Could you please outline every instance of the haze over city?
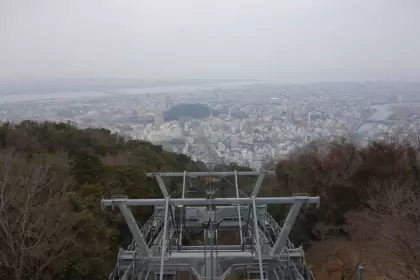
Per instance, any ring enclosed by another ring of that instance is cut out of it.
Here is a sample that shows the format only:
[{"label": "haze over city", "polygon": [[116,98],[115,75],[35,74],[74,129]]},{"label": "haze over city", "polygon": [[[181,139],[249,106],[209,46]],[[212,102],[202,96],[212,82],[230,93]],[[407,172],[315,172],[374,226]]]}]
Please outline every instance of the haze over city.
[{"label": "haze over city", "polygon": [[0,0],[0,280],[54,279],[67,280],[148,280],[152,279],[191,280],[345,280],[420,280],[420,0]]},{"label": "haze over city", "polygon": [[68,78],[240,78],[270,80],[283,82],[390,81],[417,81],[420,76],[419,48],[420,2],[415,0],[359,0],[347,1],[325,0],[310,1],[272,0],[261,1],[239,0],[224,1],[220,0],[204,1],[185,0],[167,1],[160,0],[148,1],[73,0],[69,1],[43,0],[32,1],[18,0],[0,0],[0,80],[9,80]]}]

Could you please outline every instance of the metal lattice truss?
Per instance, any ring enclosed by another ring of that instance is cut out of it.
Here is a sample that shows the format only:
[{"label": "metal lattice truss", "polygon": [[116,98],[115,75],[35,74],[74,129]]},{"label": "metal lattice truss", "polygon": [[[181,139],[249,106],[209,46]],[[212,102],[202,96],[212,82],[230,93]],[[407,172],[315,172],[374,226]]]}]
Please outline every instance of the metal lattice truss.
[{"label": "metal lattice truss", "polygon": [[[302,248],[295,248],[288,238],[293,225],[302,207],[313,203],[319,204],[320,198],[307,195],[297,195],[290,197],[261,197],[257,196],[266,175],[272,175],[274,172],[235,172],[191,172],[169,173],[147,173],[147,177],[155,177],[164,197],[160,199],[132,199],[124,198],[102,199],[102,209],[110,207],[119,209],[133,236],[133,242],[126,250],[120,249],[116,267],[109,279],[198,279],[225,279],[235,274],[243,275],[243,279],[314,279],[313,275],[306,265]],[[214,190],[206,189],[206,197],[198,198],[187,198],[187,178],[204,177],[234,176],[236,197],[227,198],[214,196]],[[140,228],[129,207],[154,205],[154,215]],[[289,212],[281,227],[266,210],[268,204],[287,204],[291,206]],[[181,198],[170,197],[164,182],[163,177],[183,177]],[[240,194],[238,183],[238,176],[259,176],[250,196]],[[238,244],[219,244],[220,237],[230,230],[237,233]],[[186,244],[188,233],[198,231],[201,238],[199,244]]]}]

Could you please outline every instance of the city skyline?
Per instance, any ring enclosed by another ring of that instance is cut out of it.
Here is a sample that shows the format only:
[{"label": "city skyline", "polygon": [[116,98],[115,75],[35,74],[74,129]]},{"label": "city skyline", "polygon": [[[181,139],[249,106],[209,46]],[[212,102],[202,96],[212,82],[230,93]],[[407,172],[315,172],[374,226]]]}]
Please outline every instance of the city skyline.
[{"label": "city skyline", "polygon": [[[151,87],[74,92],[63,93],[57,99],[57,93],[42,94],[10,95],[3,89],[2,96],[6,98],[0,105],[0,120],[16,122],[29,119],[39,121],[69,121],[81,127],[101,127],[130,137],[162,145],[165,150],[178,153],[183,153],[197,160],[205,162],[235,163],[255,169],[260,169],[266,162],[275,161],[286,157],[295,150],[305,147],[309,143],[315,141],[330,141],[346,139],[360,145],[365,145],[372,141],[418,141],[420,133],[420,84],[400,83],[331,83],[299,85],[286,85],[266,83],[233,84],[229,86],[215,83],[203,85]],[[170,120],[165,118],[166,111],[178,106],[183,106],[174,112]],[[202,114],[207,107],[207,113]]]}]

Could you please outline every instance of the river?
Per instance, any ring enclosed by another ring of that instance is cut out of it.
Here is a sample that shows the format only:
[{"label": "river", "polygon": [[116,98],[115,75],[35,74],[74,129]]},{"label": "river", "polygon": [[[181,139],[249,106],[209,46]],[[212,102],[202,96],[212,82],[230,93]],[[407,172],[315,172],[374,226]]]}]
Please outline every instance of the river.
[{"label": "river", "polygon": [[393,113],[392,108],[393,106],[398,105],[420,105],[420,102],[397,102],[393,103],[379,104],[370,106],[371,109],[375,109],[376,111],[375,113],[365,120],[365,121],[357,130],[358,133],[366,133],[372,130],[377,124],[385,121],[390,118]]},{"label": "river", "polygon": [[99,98],[114,95],[140,95],[158,93],[169,93],[173,94],[180,93],[221,89],[235,88],[265,82],[252,81],[247,82],[236,82],[212,83],[197,85],[184,85],[162,86],[139,88],[130,88],[114,89],[106,91],[87,91],[65,92],[59,92],[40,94],[6,94],[0,95],[0,103],[9,103],[35,101],[43,101],[66,100],[71,99],[75,100],[80,99],[86,99]]}]

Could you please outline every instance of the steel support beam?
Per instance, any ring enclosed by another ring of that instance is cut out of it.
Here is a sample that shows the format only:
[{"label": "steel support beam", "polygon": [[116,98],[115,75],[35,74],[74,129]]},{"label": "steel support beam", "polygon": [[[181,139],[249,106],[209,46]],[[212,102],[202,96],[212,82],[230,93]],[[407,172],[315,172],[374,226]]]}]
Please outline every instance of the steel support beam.
[{"label": "steel support beam", "polygon": [[150,271],[148,271],[145,277],[145,280],[151,280],[152,278],[153,276],[154,278],[154,274]]},{"label": "steel support beam", "polygon": [[280,253],[283,246],[287,241],[287,239],[293,226],[295,221],[299,214],[301,208],[304,202],[302,201],[297,201],[291,208],[282,227],[279,235],[271,251],[271,255],[273,256]]},{"label": "steel support beam", "polygon": [[[189,177],[212,176],[231,176],[235,175],[235,171],[230,171],[226,172],[186,172],[186,175]],[[146,173],[147,178],[148,177],[158,177],[156,176],[165,177],[182,177],[184,176],[184,172],[163,172],[165,173],[157,172],[153,172],[151,173]],[[239,171],[236,175],[243,176],[254,176],[262,174],[262,173],[272,175],[274,174],[274,171]]]},{"label": "steel support beam", "polygon": [[[184,211],[183,211],[185,208],[181,210],[181,217],[180,222],[181,220],[180,229],[179,242],[178,240],[179,245],[182,245],[183,230],[184,226]],[[182,199],[185,199],[185,195],[186,181],[186,171],[184,171],[183,179],[182,194]]]},{"label": "steel support beam", "polygon": [[[242,226],[242,222],[241,213],[240,204],[238,204],[237,207],[238,216],[239,220],[239,224],[240,240],[241,244],[243,244],[243,237]],[[235,169],[234,173],[235,177],[235,183],[236,195],[239,200],[239,190],[238,181],[237,172]]]},{"label": "steel support beam", "polygon": [[[253,203],[252,198],[247,198],[192,198],[178,199],[180,198],[169,199],[169,205],[210,205],[208,204],[217,205],[236,205],[234,204],[249,205]],[[320,200],[319,196],[315,197],[303,196],[294,196],[292,197],[260,197],[254,198],[256,204],[293,204],[297,202],[313,204],[315,203],[318,204]],[[129,206],[165,205],[166,199],[137,199],[117,198],[112,199],[103,199],[101,202],[104,209],[108,207],[112,207],[113,204],[122,202]]]},{"label": "steel support beam", "polygon": [[165,198],[169,197],[169,194],[161,176],[157,175],[156,174],[156,179],[158,183],[159,187],[160,188],[162,193]]},{"label": "steel support beam", "polygon": [[[249,225],[251,215],[252,211],[252,209],[251,205],[248,205],[248,212],[246,222],[247,220],[246,226],[245,226],[243,234],[244,238],[248,237],[247,236]],[[244,251],[245,247],[245,241],[242,245],[242,251]]]},{"label": "steel support beam", "polygon": [[281,280],[285,278],[280,279],[275,269],[273,269],[273,272],[277,280]]},{"label": "steel support beam", "polygon": [[261,188],[262,184],[262,183],[265,177],[265,173],[261,173],[259,177],[258,178],[253,190],[252,195],[252,196],[256,197],[258,194]]},{"label": "steel support beam", "polygon": [[[254,257],[250,250],[245,252],[241,252],[241,245],[218,245],[218,257],[223,259],[224,258],[238,258],[245,257],[253,259]],[[198,246],[189,246],[181,247],[181,252],[172,252],[171,256],[167,258],[184,260],[189,259],[202,259],[203,257],[204,245]],[[135,251],[121,251],[119,258],[121,260],[135,260]],[[296,249],[288,250],[286,254],[292,258],[298,259],[304,257],[304,252]],[[149,260],[160,261],[162,257],[153,256],[147,259]],[[274,258],[271,256],[263,256],[263,260],[266,261]],[[248,248],[251,249],[251,245],[247,245]]]},{"label": "steel support beam", "polygon": [[185,197],[186,179],[186,175],[187,173],[185,170],[183,173],[183,180],[182,195],[183,200]]},{"label": "steel support beam", "polygon": [[256,242],[258,257],[259,262],[260,278],[262,280],[264,279],[264,274],[262,260],[262,252],[261,248],[259,230],[258,223],[256,205],[255,198],[253,195],[252,198],[253,216],[255,235],[256,233]]},{"label": "steel support beam", "polygon": [[160,280],[163,280],[163,274],[165,258],[166,250],[166,246],[167,240],[166,240],[168,221],[168,215],[169,205],[168,203],[169,199],[167,196],[165,206],[164,220],[164,224],[162,242],[162,246],[161,251],[162,249],[161,255],[160,270],[160,274],[159,276]]},{"label": "steel support beam", "polygon": [[[163,274],[174,270],[178,270],[176,266],[180,267],[181,263],[184,267],[184,271],[188,270],[188,266],[195,267],[199,272],[200,276],[201,277],[197,279],[210,279],[210,276],[204,276],[206,275],[204,271],[205,264],[203,258],[203,253],[201,253],[201,258],[190,259],[170,258],[165,258],[165,267],[163,271]],[[239,257],[234,259],[230,258],[222,258],[217,261],[225,266],[231,267],[238,263],[244,263],[248,264],[248,268],[252,266],[254,271],[259,272],[258,260],[250,258]],[[148,271],[151,271],[152,274],[159,274],[160,270],[160,261],[152,260],[149,260],[141,265]],[[214,276],[215,279],[219,279],[228,269],[222,267],[218,276]],[[264,264],[268,264],[275,265],[278,260],[267,259]],[[201,261],[202,264],[198,265]],[[268,265],[265,265],[264,269]],[[209,272],[206,273],[209,274]]]},{"label": "steel support beam", "polygon": [[134,239],[135,239],[137,247],[142,258],[143,257],[149,257],[150,253],[149,248],[139,228],[131,211],[127,206],[125,203],[121,202],[119,204],[118,202],[118,207],[132,234]]},{"label": "steel support beam", "polygon": [[[300,273],[296,270],[302,267],[307,269],[303,261],[304,253],[301,248],[295,249],[287,239],[300,210],[304,204],[319,204],[320,198],[302,194],[298,196],[284,197],[257,197],[266,176],[275,174],[271,171],[256,172],[252,171],[212,172],[185,172],[145,173],[149,177],[155,177],[164,197],[157,199],[129,199],[125,197],[115,197],[111,199],[102,199],[101,204],[102,208],[114,207],[119,208],[135,240],[127,250],[120,250],[116,271],[130,278],[163,279],[165,274],[172,274],[178,271],[189,271],[189,276],[199,279],[206,277],[223,279],[235,269],[244,270],[260,279],[284,279],[288,277],[299,277]],[[188,198],[187,183],[188,178],[201,176],[205,177],[214,176],[233,176],[234,180],[235,196],[227,198],[208,197],[196,198]],[[148,206],[155,206],[159,211],[159,217],[153,215],[152,222],[158,221],[160,226],[150,233],[146,225],[147,238],[154,239],[153,245],[149,248],[145,241],[146,233],[142,234],[130,210],[130,206]],[[218,236],[219,230],[226,228],[240,230],[240,244],[232,245],[221,245],[208,239],[214,239],[214,234]],[[204,245],[182,246],[182,235],[186,234],[185,230],[196,229],[202,230],[208,222],[210,214],[210,228],[204,230]],[[281,228],[266,211],[269,204],[291,204],[290,210]],[[183,180],[181,198],[171,198],[169,192],[164,183],[164,177],[176,177]],[[241,194],[238,182],[238,176],[258,176],[250,197]],[[265,229],[271,227],[277,236],[273,246],[265,240],[267,234],[272,232]],[[172,250],[169,242],[176,238],[178,250]],[[174,206],[179,206],[186,211],[173,212]],[[246,245],[250,237],[252,244]],[[214,230],[213,222],[218,222]],[[305,280],[310,278],[304,273]],[[211,237],[205,232],[211,231]],[[180,219],[179,224],[174,223]],[[201,271],[201,276],[196,271]],[[170,219],[173,225],[171,228]]]}]

